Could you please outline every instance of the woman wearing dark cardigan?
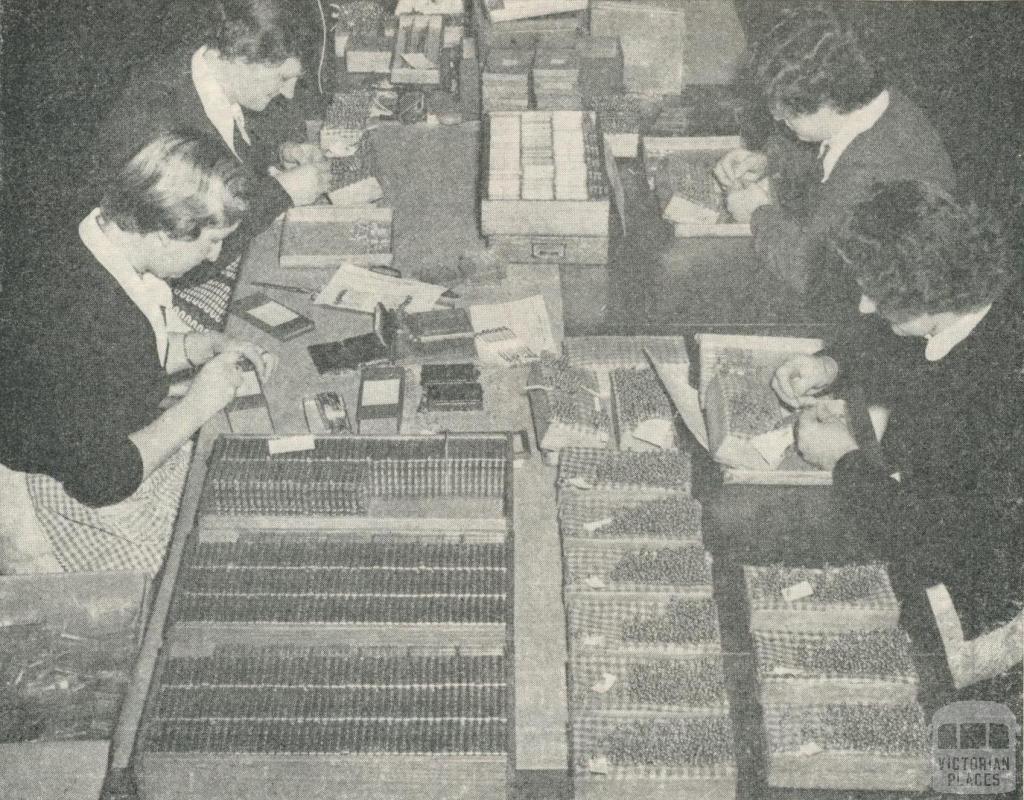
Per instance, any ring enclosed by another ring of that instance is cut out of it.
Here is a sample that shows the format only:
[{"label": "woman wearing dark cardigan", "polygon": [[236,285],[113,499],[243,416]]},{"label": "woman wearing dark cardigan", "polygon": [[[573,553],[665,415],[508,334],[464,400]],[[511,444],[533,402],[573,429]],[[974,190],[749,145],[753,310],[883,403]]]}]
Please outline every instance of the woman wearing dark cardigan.
[{"label": "woman wearing dark cardigan", "polygon": [[202,46],[176,50],[159,56],[133,70],[123,93],[102,119],[90,151],[90,205],[95,199],[94,184],[107,180],[143,144],[164,131],[191,129],[219,139],[225,154],[235,157],[248,172],[252,188],[249,213],[238,230],[229,237],[216,263],[193,272],[174,283],[175,305],[193,328],[222,329],[230,296],[239,275],[239,260],[248,242],[290,207],[311,204],[329,188],[330,166],[317,144],[284,140],[285,132],[296,138],[304,137],[299,119],[291,126],[269,124],[274,115],[286,115],[304,67],[301,60],[312,34],[308,5],[290,0],[215,0],[209,9],[215,20],[208,25]]},{"label": "woman wearing dark cardigan", "polygon": [[822,319],[853,316],[858,292],[846,275],[826,268],[825,245],[828,231],[880,181],[922,180],[952,191],[955,181],[953,168],[940,138],[921,110],[906,97],[889,86],[879,65],[870,58],[850,29],[825,10],[784,11],[779,21],[755,48],[751,59],[753,79],[774,118],[785,125],[792,136],[773,136],[764,152],[734,151],[723,157],[715,172],[727,192],[727,204],[736,219],[751,223],[755,252],[767,269],[804,297],[809,312]]},{"label": "woman wearing dark cardigan", "polygon": [[[160,567],[188,466],[188,444],[199,427],[231,400],[243,377],[238,361],[244,356],[265,377],[274,360],[255,346],[216,334],[187,331],[169,312],[172,292],[165,281],[219,255],[224,239],[237,228],[247,209],[247,183],[243,168],[210,137],[164,134],[141,149],[113,180],[99,207],[84,218],[74,232],[32,254],[0,298],[0,486],[4,513],[0,515],[0,535],[9,571],[140,569],[153,572]],[[186,395],[164,412],[173,373],[201,365]]]},{"label": "woman wearing dark cardigan", "polygon": [[[884,186],[856,208],[830,244],[862,289],[861,311],[883,318],[894,334],[880,351],[863,346],[879,339],[851,334],[846,342],[814,356],[796,357],[779,368],[773,384],[783,400],[794,406],[808,406],[797,425],[797,444],[806,459],[832,470],[836,501],[864,538],[865,553],[888,560],[919,589],[942,586],[940,594],[929,591],[934,608],[936,596],[950,599],[966,642],[948,657],[955,681],[963,686],[1019,663],[1024,632],[1024,441],[1024,325],[1019,284],[1014,280],[1009,251],[996,226],[982,213],[957,205],[943,190],[911,181]],[[840,392],[844,383],[862,387],[880,435],[882,459],[859,447],[829,402],[814,399],[824,389]]]}]

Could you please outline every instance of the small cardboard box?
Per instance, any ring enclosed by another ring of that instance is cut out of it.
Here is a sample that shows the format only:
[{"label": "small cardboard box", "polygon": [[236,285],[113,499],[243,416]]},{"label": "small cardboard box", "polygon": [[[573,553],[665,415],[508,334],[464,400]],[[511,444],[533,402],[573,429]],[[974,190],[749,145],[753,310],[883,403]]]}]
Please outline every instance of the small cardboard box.
[{"label": "small cardboard box", "polygon": [[593,36],[618,37],[622,47],[624,66],[624,83],[628,91],[659,95],[678,95],[684,86],[686,35],[686,16],[681,6],[652,0],[593,0],[590,11],[590,31]]},{"label": "small cardboard box", "polygon": [[[658,137],[644,136],[642,140],[642,154],[647,181],[658,198],[665,219],[673,224],[676,237],[682,238],[703,237],[751,237],[750,224],[733,222],[724,209],[724,198],[713,176],[714,165],[725,153],[743,146],[740,137]],[[693,199],[677,191],[671,176],[673,162],[691,162],[707,168],[708,189],[718,191],[716,213],[701,214]]]},{"label": "small cardboard box", "polygon": [[[831,483],[831,472],[819,469],[804,461],[790,448],[780,463],[774,464],[777,447],[776,431],[766,431],[763,436],[753,436],[743,432],[730,416],[730,390],[722,379],[723,365],[731,360],[742,359],[749,374],[742,379],[756,383],[761,394],[772,392],[768,384],[776,368],[793,354],[813,354],[823,347],[822,340],[807,338],[697,334],[699,357],[699,395],[704,414],[709,450],[713,458],[723,466],[723,475],[726,482],[795,485],[827,485]],[[780,426],[777,430],[780,438],[784,429]]]},{"label": "small cardboard box", "polygon": [[357,411],[357,422],[360,435],[387,434],[399,434],[403,412],[405,371],[402,367],[382,366],[362,368],[361,372]]},{"label": "small cardboard box", "polygon": [[335,267],[342,262],[363,266],[389,266],[392,260],[392,209],[367,205],[361,206],[303,206],[290,209],[286,214],[281,236],[279,256],[281,267]]},{"label": "small cardboard box", "polygon": [[443,17],[435,15],[408,14],[400,16],[398,31],[395,41],[393,57],[391,63],[391,82],[398,84],[425,84],[438,85],[441,80],[441,51],[445,29]]}]

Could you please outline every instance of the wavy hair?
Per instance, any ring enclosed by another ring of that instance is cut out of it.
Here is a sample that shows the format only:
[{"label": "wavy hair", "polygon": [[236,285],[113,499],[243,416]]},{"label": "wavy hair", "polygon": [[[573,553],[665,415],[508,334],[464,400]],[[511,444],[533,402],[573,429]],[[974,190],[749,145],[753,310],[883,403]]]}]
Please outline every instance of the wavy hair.
[{"label": "wavy hair", "polygon": [[250,185],[245,169],[218,141],[205,133],[187,131],[161,134],[140,149],[110,181],[100,206],[103,216],[125,230],[140,234],[163,232],[177,240],[194,240],[207,227],[227,227],[240,221],[248,210]]},{"label": "wavy hair", "polygon": [[310,45],[312,32],[306,9],[291,0],[216,0],[217,23],[206,39],[206,45],[216,49],[227,59],[249,63],[279,64],[292,57],[301,59]]},{"label": "wavy hair", "polygon": [[879,95],[886,87],[886,78],[881,64],[866,53],[851,27],[821,6],[812,9],[784,10],[775,25],[754,47],[747,67],[752,81],[767,100],[770,110],[784,115],[813,113],[828,104],[843,114],[862,107]]},{"label": "wavy hair", "polygon": [[830,251],[848,269],[866,295],[885,312],[916,316],[924,313],[965,312],[986,305],[999,297],[1014,275],[1009,245],[996,218],[973,205],[960,205],[940,187],[910,180],[876,186],[871,196],[855,207],[842,225],[830,236]]}]

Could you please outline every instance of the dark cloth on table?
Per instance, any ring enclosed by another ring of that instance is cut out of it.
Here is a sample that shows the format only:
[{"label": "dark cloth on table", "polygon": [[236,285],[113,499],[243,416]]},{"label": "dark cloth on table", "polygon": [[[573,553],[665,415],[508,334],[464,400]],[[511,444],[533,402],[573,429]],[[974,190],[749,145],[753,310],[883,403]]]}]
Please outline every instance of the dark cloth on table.
[{"label": "dark cloth on table", "polygon": [[[143,146],[160,133],[176,130],[192,130],[206,133],[222,144],[226,155],[235,156],[207,117],[192,79],[191,62],[193,51],[180,51],[143,63],[132,73],[122,94],[100,124],[89,152],[85,193],[80,204],[82,214],[99,203],[105,182]],[[287,107],[276,101],[261,114],[243,111],[251,145],[238,152],[238,157],[250,171],[253,182],[250,212],[237,231],[226,239],[216,262],[199,266],[171,284],[177,298],[181,298],[180,291],[208,282],[224,284],[233,289],[238,277],[236,264],[252,237],[264,230],[291,205],[290,197],[276,180],[268,176],[267,169],[277,162],[279,145],[299,129],[296,120],[280,118],[288,113]],[[205,327],[221,328],[225,319],[211,317],[193,303],[186,303],[186,310]],[[222,287],[218,286],[212,295],[223,294]]]},{"label": "dark cloth on table", "polygon": [[1010,620],[1024,605],[1024,335],[1024,315],[1019,289],[998,301],[971,334],[938,362],[925,360],[926,340],[895,337],[886,352],[868,352],[858,336],[827,351],[840,365],[840,383],[862,384],[869,402],[885,404],[891,412],[881,445],[883,464],[863,449],[845,455],[834,468],[834,493],[839,507],[870,544],[921,587],[945,583],[969,639]]},{"label": "dark cloth on table", "polygon": [[933,183],[952,193],[956,182],[952,164],[940,137],[922,111],[902,94],[891,89],[889,106],[873,127],[857,136],[839,156],[826,182],[822,183],[822,167],[818,156],[819,144],[795,143],[791,137],[773,137],[766,149],[769,159],[767,174],[771,177],[777,203],[756,209],[751,220],[755,251],[768,270],[805,295],[808,306],[814,307],[819,318],[848,318],[856,313],[859,292],[854,282],[826,257],[826,236],[854,206],[867,198],[874,184],[902,180],[917,180]]},{"label": "dark cloth on table", "polygon": [[169,379],[161,364],[154,332],[144,315],[73,231],[49,247],[39,249],[0,296],[0,425],[0,461],[10,469],[30,473],[44,473],[61,482],[70,496],[91,507],[117,503],[134,493],[143,479],[143,463],[139,452],[128,436],[152,423],[160,414],[158,406],[167,396]]}]

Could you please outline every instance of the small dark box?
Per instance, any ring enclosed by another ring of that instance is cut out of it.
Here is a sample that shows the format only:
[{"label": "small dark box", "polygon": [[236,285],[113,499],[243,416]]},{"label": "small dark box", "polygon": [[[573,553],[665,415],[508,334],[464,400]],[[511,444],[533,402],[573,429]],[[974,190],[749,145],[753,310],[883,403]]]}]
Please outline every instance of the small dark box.
[{"label": "small dark box", "polygon": [[435,384],[426,386],[423,397],[423,407],[429,411],[462,411],[481,410],[483,406],[483,390],[479,383],[461,383],[459,384]]}]

